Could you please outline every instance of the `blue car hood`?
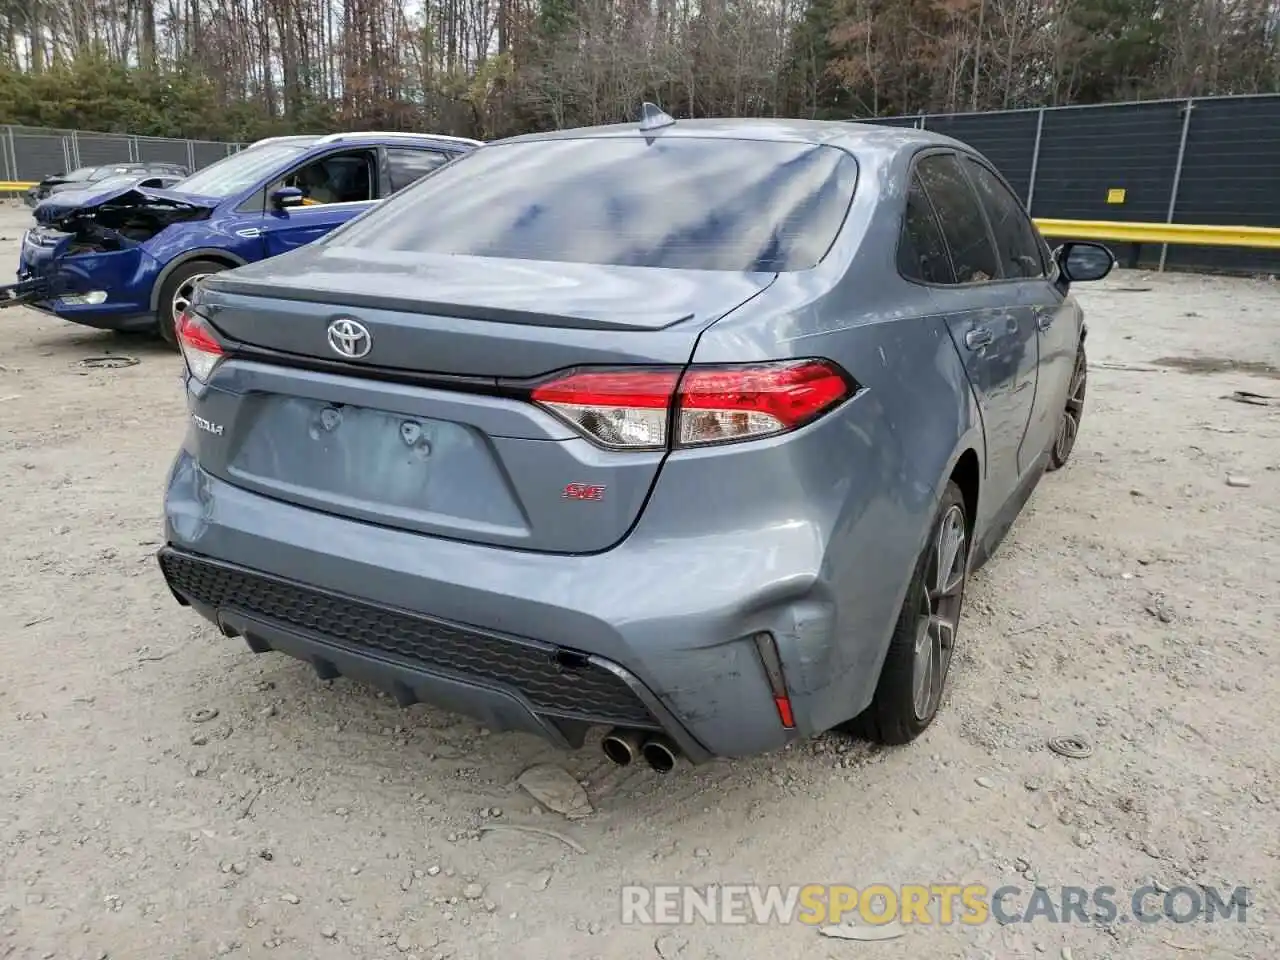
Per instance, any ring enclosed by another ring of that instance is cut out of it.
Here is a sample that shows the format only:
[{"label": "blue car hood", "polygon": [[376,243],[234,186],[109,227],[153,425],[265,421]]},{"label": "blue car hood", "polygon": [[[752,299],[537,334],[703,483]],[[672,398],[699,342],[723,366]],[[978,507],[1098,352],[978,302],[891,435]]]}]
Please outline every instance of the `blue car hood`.
[{"label": "blue car hood", "polygon": [[90,187],[80,190],[70,190],[51,195],[36,206],[33,215],[37,222],[47,226],[57,226],[69,219],[89,216],[104,208],[121,211],[132,208],[147,209],[156,212],[183,210],[188,213],[213,210],[221,199],[187,194],[172,190],[118,185],[105,190]]}]

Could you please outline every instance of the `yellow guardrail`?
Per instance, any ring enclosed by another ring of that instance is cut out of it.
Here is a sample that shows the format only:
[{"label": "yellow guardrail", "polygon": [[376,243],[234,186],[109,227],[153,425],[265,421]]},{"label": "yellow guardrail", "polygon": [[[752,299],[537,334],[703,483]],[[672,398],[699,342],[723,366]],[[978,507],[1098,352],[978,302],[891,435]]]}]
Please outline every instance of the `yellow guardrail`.
[{"label": "yellow guardrail", "polygon": [[1244,247],[1264,249],[1280,249],[1280,228],[1127,222],[1113,221],[1083,221],[1035,218],[1035,222],[1043,235],[1059,239],[1071,239],[1125,242],[1137,244],[1171,244],[1207,246]]},{"label": "yellow guardrail", "polygon": [[17,181],[0,181],[0,193],[13,192],[24,192],[37,184],[35,182]]}]

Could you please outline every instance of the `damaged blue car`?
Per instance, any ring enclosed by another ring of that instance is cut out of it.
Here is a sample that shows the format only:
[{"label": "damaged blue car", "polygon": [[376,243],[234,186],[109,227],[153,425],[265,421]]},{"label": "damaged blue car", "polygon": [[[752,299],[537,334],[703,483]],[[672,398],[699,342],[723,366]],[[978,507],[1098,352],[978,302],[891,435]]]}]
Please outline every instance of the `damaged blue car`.
[{"label": "damaged blue car", "polygon": [[189,305],[197,284],[211,274],[267,258],[309,243],[477,145],[479,141],[440,135],[371,132],[281,137],[260,141],[163,190],[116,182],[59,192],[42,201],[32,212],[37,224],[23,236],[16,284],[0,287],[0,306],[22,303],[69,321],[100,329],[157,333],[173,344],[175,320]]}]

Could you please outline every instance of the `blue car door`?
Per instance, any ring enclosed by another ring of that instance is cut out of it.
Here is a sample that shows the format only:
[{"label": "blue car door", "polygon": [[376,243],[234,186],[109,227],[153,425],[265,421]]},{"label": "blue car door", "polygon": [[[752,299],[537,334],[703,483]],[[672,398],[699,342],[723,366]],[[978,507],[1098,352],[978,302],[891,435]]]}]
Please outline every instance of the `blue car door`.
[{"label": "blue car door", "polygon": [[[265,255],[271,257],[310,243],[372,206],[378,199],[377,151],[371,148],[337,150],[311,158],[291,170],[266,189],[266,209],[262,230]],[[274,192],[283,187],[293,187],[302,191],[302,205],[282,207],[274,199]]]}]

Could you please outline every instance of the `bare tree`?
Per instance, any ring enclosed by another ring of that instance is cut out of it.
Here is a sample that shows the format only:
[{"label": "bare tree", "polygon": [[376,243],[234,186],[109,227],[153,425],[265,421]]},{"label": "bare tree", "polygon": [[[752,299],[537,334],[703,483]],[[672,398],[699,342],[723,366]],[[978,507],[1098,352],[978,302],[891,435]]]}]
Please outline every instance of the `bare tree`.
[{"label": "bare tree", "polygon": [[[607,122],[633,117],[643,99],[657,99],[676,114],[842,116],[986,109],[1131,97],[1268,91],[1280,84],[1280,0],[838,0],[0,0],[0,67],[17,83],[46,83],[27,99],[45,113],[81,109],[76,83],[97,82],[104,62],[146,109],[145,122],[159,128],[175,116],[176,132],[289,130],[377,124],[496,137],[533,128]],[[173,112],[173,90],[193,90],[184,115]],[[130,127],[128,110],[122,107],[103,121]],[[0,119],[19,119],[19,107],[0,102]],[[99,98],[118,107],[117,91]],[[75,94],[58,97],[59,81]]]}]

